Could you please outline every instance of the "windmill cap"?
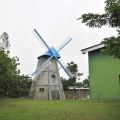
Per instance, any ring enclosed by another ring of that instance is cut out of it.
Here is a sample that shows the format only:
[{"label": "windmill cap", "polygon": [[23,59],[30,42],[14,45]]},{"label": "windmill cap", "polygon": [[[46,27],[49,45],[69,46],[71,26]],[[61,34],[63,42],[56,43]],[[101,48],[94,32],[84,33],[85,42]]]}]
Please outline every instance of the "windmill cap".
[{"label": "windmill cap", "polygon": [[61,57],[57,51],[54,47],[51,47],[50,50],[49,50],[37,58],[44,57],[49,57],[53,56],[53,55],[59,59],[60,57],[61,59]]}]

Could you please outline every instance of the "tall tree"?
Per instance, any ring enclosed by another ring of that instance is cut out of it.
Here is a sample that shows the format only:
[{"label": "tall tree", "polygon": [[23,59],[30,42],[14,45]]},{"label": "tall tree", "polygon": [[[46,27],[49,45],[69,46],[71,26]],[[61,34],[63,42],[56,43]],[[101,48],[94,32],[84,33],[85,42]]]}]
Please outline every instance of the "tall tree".
[{"label": "tall tree", "polygon": [[10,45],[9,42],[8,38],[9,38],[8,34],[5,32],[1,35],[0,40],[0,97],[6,97],[4,96],[11,97],[17,97],[24,96],[28,95],[28,92],[30,88],[31,82],[31,78],[29,76],[25,75],[20,75],[20,70],[18,68],[19,63],[19,59],[17,57],[13,57],[11,58],[9,54],[11,54],[8,51]]},{"label": "tall tree", "polygon": [[102,14],[98,14],[90,13],[84,14],[79,18],[76,20],[81,20],[83,24],[84,22],[87,26],[91,27],[95,28],[93,27],[101,28],[103,26],[108,25],[109,27],[116,28],[118,33],[118,37],[112,36],[108,38],[104,38],[104,40],[100,43],[103,43],[105,46],[105,50],[104,48],[103,52],[118,58],[120,59],[120,53],[119,55],[120,51],[120,0],[106,0],[105,3],[105,9],[104,7],[105,12]]},{"label": "tall tree", "polygon": [[8,94],[9,88],[11,87],[10,84],[11,86],[11,81],[14,81],[14,83],[17,78],[19,73],[19,69],[18,71],[17,66],[19,63],[16,62],[18,61],[14,58],[10,58],[9,56],[5,51],[1,50],[0,51],[0,94],[3,96],[7,96]]},{"label": "tall tree", "polygon": [[71,72],[74,76],[74,78],[72,79],[68,79],[70,80],[72,84],[76,83],[76,80],[80,80],[80,76],[83,75],[83,74],[79,72],[77,64],[76,65],[73,61],[69,63],[66,64],[69,66],[67,66]]},{"label": "tall tree", "polygon": [[79,72],[77,64],[72,61],[73,62],[67,63],[67,66],[71,72],[74,76],[74,77],[75,78],[66,80],[65,78],[61,78],[64,90],[68,90],[69,88],[69,86],[73,86],[80,85],[81,87],[81,83],[79,84],[76,83],[76,80],[80,80],[80,76],[84,74],[80,73]]},{"label": "tall tree", "polygon": [[8,38],[9,40],[9,36],[5,31],[0,37],[0,50],[5,50],[9,48],[10,46],[9,42]]}]

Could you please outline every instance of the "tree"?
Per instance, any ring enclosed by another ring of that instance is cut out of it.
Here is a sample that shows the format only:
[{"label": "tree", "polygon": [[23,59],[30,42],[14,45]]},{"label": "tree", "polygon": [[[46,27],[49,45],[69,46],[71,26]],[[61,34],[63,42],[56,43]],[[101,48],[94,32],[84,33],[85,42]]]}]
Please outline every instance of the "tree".
[{"label": "tree", "polygon": [[84,88],[88,88],[89,86],[89,79],[87,77],[84,81],[83,79],[83,86]]},{"label": "tree", "polygon": [[69,84],[68,80],[64,79],[66,78],[61,77],[60,79],[61,79],[63,87],[63,88],[66,92],[69,88]]},{"label": "tree", "polygon": [[78,82],[74,85],[77,87],[84,87],[83,82]]},{"label": "tree", "polygon": [[9,89],[8,96],[13,98],[20,97],[24,97],[28,96],[30,87],[31,87],[32,80],[31,77],[30,77],[27,75],[19,75],[17,79],[18,80],[13,81],[12,79],[11,84],[11,88]]},{"label": "tree", "polygon": [[1,35],[0,40],[0,97],[19,97],[28,95],[28,92],[30,88],[31,82],[31,78],[27,75],[20,75],[20,70],[18,68],[19,63],[20,65],[18,57],[10,57],[10,52],[8,52],[9,46],[10,46],[8,38],[9,38],[8,34],[5,32]]},{"label": "tree", "polygon": [[4,50],[9,48],[10,47],[9,40],[8,41],[9,37],[8,35],[5,31],[0,37],[0,50]]},{"label": "tree", "polygon": [[19,76],[19,82],[18,86],[19,90],[19,96],[21,97],[28,96],[29,92],[32,82],[31,76],[30,78],[28,75],[23,75],[25,74]]},{"label": "tree", "polygon": [[73,79],[69,79],[74,83],[76,82],[76,80],[80,80],[80,76],[84,74],[80,73],[79,72],[78,68],[77,63],[76,65],[73,61],[69,63],[67,63],[68,67],[67,65],[68,68],[74,76],[74,78]]},{"label": "tree", "polygon": [[[77,85],[76,80],[80,80],[80,76],[84,74],[80,73],[79,72],[78,68],[77,64],[76,64],[72,61],[73,62],[67,63],[67,66],[71,72],[74,76],[74,78],[73,79],[69,79],[67,80],[64,78],[63,77],[61,78],[64,90],[68,90],[69,88],[69,86],[76,86]],[[80,85],[81,85],[81,84],[80,83]]]},{"label": "tree", "polygon": [[11,84],[12,80],[14,83],[17,78],[19,74],[19,70],[17,69],[17,65],[19,65],[19,63],[17,63],[17,59],[15,58],[11,58],[10,59],[9,54],[7,54],[4,50],[0,50],[0,95],[3,96],[7,96],[8,94],[9,88],[12,87]]},{"label": "tree", "polygon": [[100,14],[89,13],[81,15],[81,17],[76,20],[81,20],[83,24],[84,22],[87,26],[91,27],[95,28],[93,27],[101,28],[103,26],[108,25],[108,26],[113,28],[117,28],[118,36],[116,37],[113,36],[108,38],[104,38],[104,39],[101,43],[105,45],[105,49],[104,47],[103,52],[113,56],[120,59],[120,53],[119,55],[120,51],[120,0],[106,0],[105,3],[106,4],[104,10],[105,8],[105,12],[106,13]]}]

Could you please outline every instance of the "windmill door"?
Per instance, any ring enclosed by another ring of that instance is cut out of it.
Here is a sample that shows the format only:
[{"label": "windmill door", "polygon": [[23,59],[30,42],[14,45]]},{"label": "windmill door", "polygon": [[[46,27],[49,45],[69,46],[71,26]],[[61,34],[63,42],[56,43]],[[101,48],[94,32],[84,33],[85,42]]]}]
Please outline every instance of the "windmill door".
[{"label": "windmill door", "polygon": [[52,90],[51,92],[52,100],[59,100],[60,98],[59,91],[57,90]]}]

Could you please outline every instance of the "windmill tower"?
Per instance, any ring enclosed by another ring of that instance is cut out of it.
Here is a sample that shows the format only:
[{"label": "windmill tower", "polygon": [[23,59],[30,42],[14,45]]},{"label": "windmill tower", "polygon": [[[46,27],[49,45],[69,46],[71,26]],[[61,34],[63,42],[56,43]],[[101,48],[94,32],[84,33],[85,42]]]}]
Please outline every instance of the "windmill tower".
[{"label": "windmill tower", "polygon": [[37,99],[55,100],[61,99],[65,99],[64,91],[62,86],[62,82],[61,81],[59,72],[58,63],[60,64],[60,65],[64,70],[70,78],[72,78],[74,77],[71,72],[67,69],[67,67],[63,65],[63,64],[60,60],[61,57],[58,52],[66,46],[72,39],[70,38],[62,44],[59,46],[57,50],[53,47],[49,47],[47,44],[37,31],[38,30],[34,29],[34,33],[37,35],[38,39],[44,43],[45,47],[47,47],[48,51],[42,55],[38,57],[38,62],[36,70],[32,75],[34,75],[34,77],[30,91],[29,96],[30,98]]}]

